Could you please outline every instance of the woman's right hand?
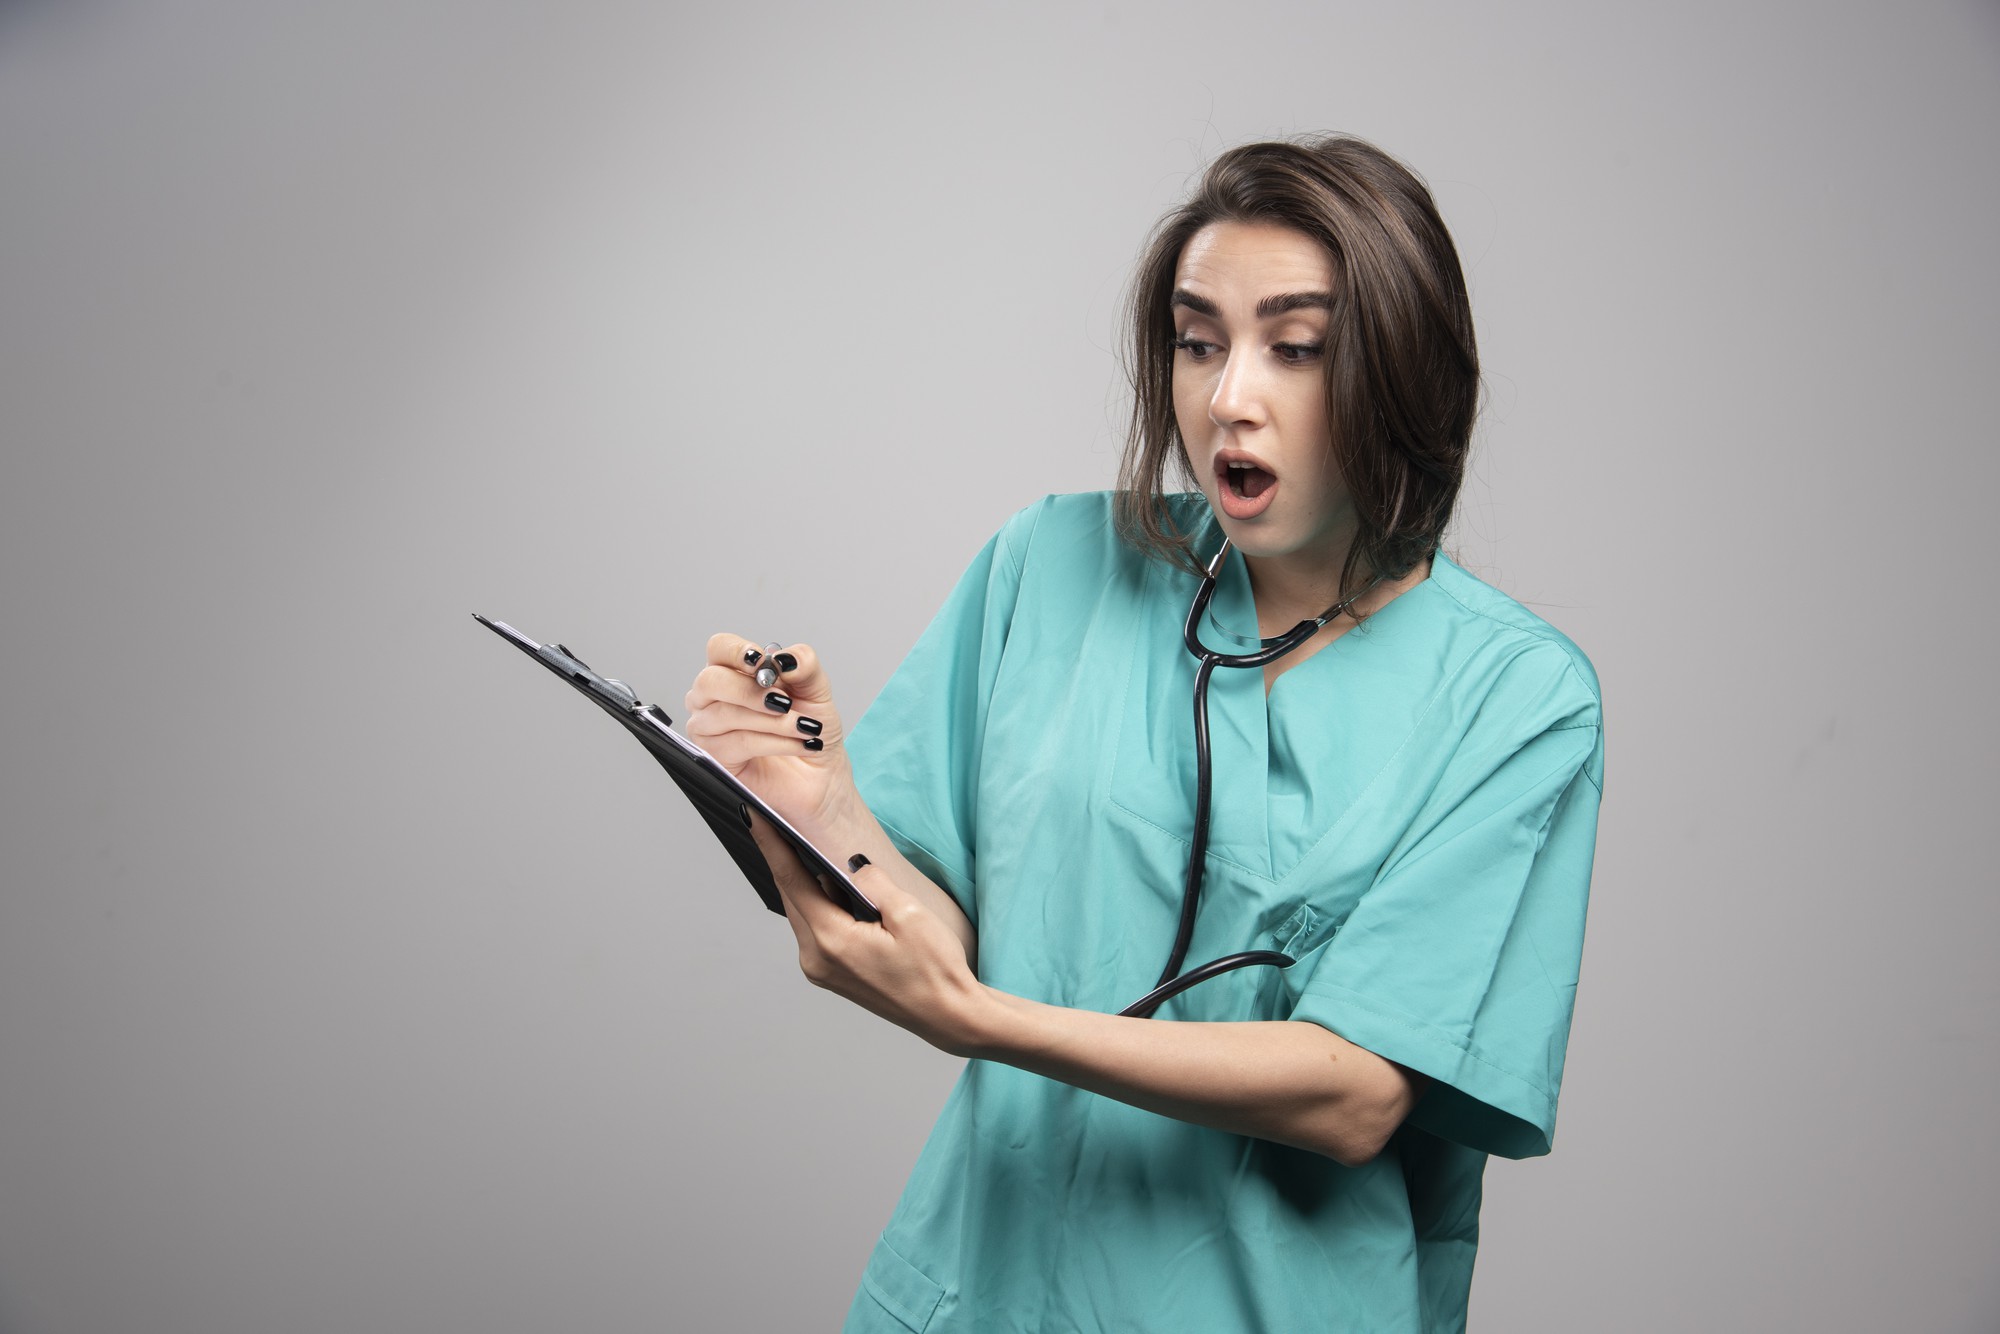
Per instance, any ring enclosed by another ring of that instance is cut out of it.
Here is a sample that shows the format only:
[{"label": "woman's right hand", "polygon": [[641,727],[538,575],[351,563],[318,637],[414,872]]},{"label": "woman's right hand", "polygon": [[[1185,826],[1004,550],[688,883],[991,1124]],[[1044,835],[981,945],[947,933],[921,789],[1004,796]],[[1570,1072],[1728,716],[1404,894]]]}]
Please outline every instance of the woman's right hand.
[{"label": "woman's right hand", "polygon": [[[684,698],[686,734],[809,838],[828,828],[854,791],[844,745],[844,730],[825,675],[813,649],[803,644],[768,651],[737,634],[712,635],[707,647],[708,662]],[[766,688],[754,680],[759,666],[777,666],[777,684]]]},{"label": "woman's right hand", "polygon": [[[853,781],[842,723],[817,656],[807,644],[768,651],[780,673],[774,687],[758,686],[754,676],[767,651],[738,635],[718,634],[708,641],[708,662],[685,697],[684,731],[811,842],[835,857],[859,853],[946,927],[970,969],[976,962],[976,933],[963,910],[946,891],[909,863],[868,808]],[[796,901],[800,895],[821,893],[792,852],[760,820],[751,826],[788,901],[787,914],[797,930],[804,926]],[[843,912],[837,915],[851,927],[856,923]],[[877,1010],[903,1023],[890,1008]],[[887,1007],[886,990],[876,1001]]]}]

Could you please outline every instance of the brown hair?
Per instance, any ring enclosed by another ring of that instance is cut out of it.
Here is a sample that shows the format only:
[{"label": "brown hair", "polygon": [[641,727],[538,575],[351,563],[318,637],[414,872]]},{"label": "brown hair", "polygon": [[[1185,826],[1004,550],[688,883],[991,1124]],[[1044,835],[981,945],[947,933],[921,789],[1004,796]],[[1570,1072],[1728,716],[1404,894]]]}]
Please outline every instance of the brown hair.
[{"label": "brown hair", "polygon": [[1129,292],[1128,361],[1135,401],[1114,510],[1120,536],[1143,552],[1198,573],[1191,533],[1181,531],[1163,497],[1167,478],[1194,485],[1172,405],[1174,319],[1169,303],[1181,250],[1200,229],[1217,222],[1276,223],[1313,237],[1330,255],[1336,278],[1324,364],[1332,447],[1360,524],[1341,573],[1342,597],[1376,577],[1399,578],[1436,548],[1456,501],[1477,406],[1478,362],[1466,286],[1455,249],[1426,185],[1406,167],[1370,144],[1347,135],[1246,144],[1221,155],[1205,172],[1191,198],[1155,227]]}]

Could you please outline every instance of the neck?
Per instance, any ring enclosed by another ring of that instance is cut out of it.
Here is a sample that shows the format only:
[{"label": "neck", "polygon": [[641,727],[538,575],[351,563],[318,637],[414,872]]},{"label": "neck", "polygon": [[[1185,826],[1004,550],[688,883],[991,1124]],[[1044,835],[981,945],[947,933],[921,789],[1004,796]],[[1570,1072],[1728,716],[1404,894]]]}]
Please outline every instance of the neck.
[{"label": "neck", "polygon": [[[1354,591],[1339,588],[1339,575],[1346,552],[1344,546],[1336,559],[1301,560],[1295,557],[1245,557],[1261,636],[1269,637],[1284,633],[1300,621],[1316,618]],[[1351,614],[1326,628],[1335,631],[1379,609],[1429,576],[1431,562],[1427,557],[1399,579],[1384,579],[1363,591],[1351,606]]]}]

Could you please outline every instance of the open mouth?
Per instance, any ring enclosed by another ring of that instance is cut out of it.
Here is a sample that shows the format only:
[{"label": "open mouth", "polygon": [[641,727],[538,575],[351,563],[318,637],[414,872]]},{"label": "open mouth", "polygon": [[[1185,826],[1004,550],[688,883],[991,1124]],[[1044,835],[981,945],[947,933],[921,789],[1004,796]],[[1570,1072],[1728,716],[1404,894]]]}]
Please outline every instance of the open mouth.
[{"label": "open mouth", "polygon": [[1275,476],[1261,467],[1245,462],[1230,462],[1224,469],[1224,483],[1235,496],[1253,500],[1262,496],[1276,481]]},{"label": "open mouth", "polygon": [[1280,479],[1245,451],[1230,449],[1219,452],[1214,463],[1217,485],[1216,503],[1222,514],[1236,521],[1246,522],[1258,518],[1274,502]]}]

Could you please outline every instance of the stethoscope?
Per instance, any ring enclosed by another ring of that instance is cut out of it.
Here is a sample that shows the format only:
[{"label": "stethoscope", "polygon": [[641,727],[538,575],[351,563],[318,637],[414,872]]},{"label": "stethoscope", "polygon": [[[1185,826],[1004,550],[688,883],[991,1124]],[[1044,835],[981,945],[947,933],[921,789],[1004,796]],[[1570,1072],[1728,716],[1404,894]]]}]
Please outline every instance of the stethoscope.
[{"label": "stethoscope", "polygon": [[1195,927],[1207,847],[1212,776],[1208,729],[1207,695],[1210,678],[1216,668],[1261,668],[1296,650],[1327,624],[1340,616],[1380,581],[1379,576],[1360,591],[1334,605],[1320,616],[1302,621],[1280,636],[1262,639],[1256,652],[1237,654],[1218,653],[1208,648],[1199,637],[1199,626],[1213,599],[1222,565],[1232,546],[1227,538],[1208,564],[1185,621],[1183,639],[1188,652],[1198,660],[1193,696],[1197,784],[1194,824],[1180,918],[1172,952],[1153,990],[1118,1013],[1127,1017],[1150,1017],[1163,1002],[1193,986],[1239,968],[1260,965],[1288,967],[1296,961],[1291,956],[1275,950],[1246,951],[1220,957],[1182,974],[1181,970]]}]

